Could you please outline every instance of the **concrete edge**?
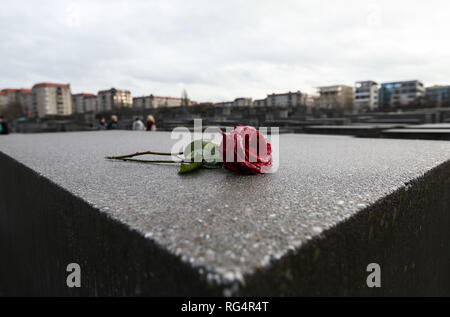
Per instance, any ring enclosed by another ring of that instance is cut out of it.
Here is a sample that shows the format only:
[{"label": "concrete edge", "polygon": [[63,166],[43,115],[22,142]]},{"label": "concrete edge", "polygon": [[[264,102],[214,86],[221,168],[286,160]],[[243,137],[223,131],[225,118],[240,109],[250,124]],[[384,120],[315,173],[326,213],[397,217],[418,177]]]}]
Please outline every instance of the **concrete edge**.
[{"label": "concrete edge", "polygon": [[[222,286],[214,285],[195,269],[138,232],[97,209],[28,167],[0,151],[0,175],[2,179],[0,183],[0,253],[7,255],[0,267],[0,281],[5,296],[222,296]],[[82,287],[78,289],[69,289],[66,284],[67,273],[66,268],[69,263],[79,263],[82,271]]]},{"label": "concrete edge", "polygon": [[[450,161],[447,161],[407,184],[392,194],[378,201],[337,226],[326,231],[319,237],[310,241],[299,249],[291,252],[279,260],[249,276],[245,276],[246,283],[235,289],[233,295],[238,296],[439,296],[450,296],[450,230],[450,213],[447,208],[450,204]],[[371,263],[380,264],[382,271],[382,287],[376,289],[368,288],[366,282],[368,274],[367,267]]]},{"label": "concrete edge", "polygon": [[[0,253],[12,255],[4,260],[0,269],[0,282],[5,296],[280,296],[411,295],[450,295],[450,255],[447,251],[450,246],[450,215],[447,211],[450,201],[450,160],[440,165],[342,223],[265,268],[244,277],[244,284],[214,285],[207,281],[205,276],[176,256],[166,251],[138,232],[94,208],[86,202],[0,151],[0,176],[8,180],[0,185]],[[367,275],[366,268],[369,263],[379,263],[383,270],[383,287],[379,289],[368,289],[365,283]],[[66,265],[73,262],[81,264],[83,280],[81,289],[69,289],[66,285]]]}]

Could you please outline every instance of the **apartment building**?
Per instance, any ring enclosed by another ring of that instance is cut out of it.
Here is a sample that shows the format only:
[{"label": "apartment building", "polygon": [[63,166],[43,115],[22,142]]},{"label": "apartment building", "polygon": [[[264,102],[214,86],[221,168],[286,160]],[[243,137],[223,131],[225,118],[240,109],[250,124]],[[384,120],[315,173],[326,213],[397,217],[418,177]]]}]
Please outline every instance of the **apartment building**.
[{"label": "apartment building", "polygon": [[277,94],[274,93],[267,96],[266,101],[267,106],[274,107],[292,107],[305,105],[305,95],[303,94],[299,91],[295,92],[292,92]]},{"label": "apartment building", "polygon": [[267,99],[258,99],[253,101],[253,106],[256,107],[266,107],[267,105]]},{"label": "apartment building", "polygon": [[97,96],[93,94],[88,94],[88,95],[84,97],[84,108],[86,113],[91,112],[96,112],[97,110]]},{"label": "apartment building", "polygon": [[226,101],[228,102],[223,102],[215,103],[215,106],[222,107],[232,107],[234,106],[234,102],[232,101]]},{"label": "apartment building", "polygon": [[150,102],[148,97],[133,97],[133,108],[138,108],[143,109],[150,108]]},{"label": "apartment building", "polygon": [[242,98],[236,98],[234,101],[233,106],[236,107],[251,107],[253,105],[253,101],[252,98],[246,98],[240,97]]},{"label": "apartment building", "polygon": [[130,91],[126,90],[121,90],[113,88],[107,90],[99,91],[97,95],[97,112],[101,112],[110,111],[122,108],[131,108],[133,105],[133,100]]},{"label": "apartment building", "polygon": [[302,99],[303,98],[302,102],[306,107],[311,108],[319,108],[320,104],[319,102],[320,100],[320,96],[316,94],[307,94],[303,93]]},{"label": "apartment building", "polygon": [[[168,97],[158,96],[152,95],[147,96],[133,98],[133,107],[138,108],[147,109],[151,109],[165,107],[179,107],[183,105],[184,98]],[[198,103],[196,101],[188,100],[190,106]]]},{"label": "apartment building", "polygon": [[24,114],[31,114],[31,113],[33,106],[33,99],[32,90],[30,89],[20,89],[17,96],[17,101],[19,105],[20,105]]},{"label": "apartment building", "polygon": [[439,106],[446,105],[450,106],[450,86],[442,86],[436,85],[431,87],[427,87],[425,92],[428,103],[429,102],[436,106]]},{"label": "apartment building", "polygon": [[355,83],[355,89],[354,106],[355,110],[374,110],[378,108],[378,86],[377,82],[373,81],[360,81]]},{"label": "apartment building", "polygon": [[149,95],[150,96],[146,96],[133,98],[133,107],[137,108],[148,109],[153,109],[163,107],[180,107],[182,104],[183,100],[182,98],[168,97]]},{"label": "apartment building", "polygon": [[45,83],[40,83],[33,86],[32,91],[32,104],[31,115],[41,118],[50,115],[72,115],[72,96],[69,84]]},{"label": "apartment building", "polygon": [[295,107],[300,106],[313,107],[317,105],[318,99],[318,95],[307,94],[299,91],[295,92],[291,92],[278,94],[272,94],[268,95],[266,99],[260,99],[253,101],[253,107],[264,107],[268,106],[273,107]]},{"label": "apartment building", "polygon": [[3,89],[0,93],[1,97],[0,104],[4,107],[12,104],[20,106],[23,113],[26,113],[31,110],[33,102],[32,101],[32,96],[31,89],[12,89]]},{"label": "apartment building", "polygon": [[8,98],[5,92],[1,91],[0,92],[0,111],[5,108],[8,104]]},{"label": "apartment building", "polygon": [[319,104],[320,108],[329,109],[334,109],[349,110],[354,108],[354,88],[349,86],[341,85],[331,86],[319,87],[318,89],[320,97],[319,98]]},{"label": "apartment building", "polygon": [[83,93],[78,93],[80,94],[76,94],[72,95],[72,98],[73,112],[78,114],[92,112],[96,112],[97,108],[97,96],[93,94]]},{"label": "apartment building", "polygon": [[241,98],[237,98],[233,101],[229,101],[216,103],[213,105],[220,107],[249,107],[253,106],[253,100],[252,98],[248,98],[240,97]]},{"label": "apartment building", "polygon": [[410,81],[404,81],[396,82],[382,83],[379,92],[379,107],[384,109],[393,107],[394,106],[405,105],[409,104],[418,98],[425,96],[425,89],[423,83],[417,80]]},{"label": "apartment building", "polygon": [[15,89],[7,88],[8,89],[4,89],[1,91],[6,97],[6,103],[7,105],[12,104],[16,104],[18,103],[19,89]]}]

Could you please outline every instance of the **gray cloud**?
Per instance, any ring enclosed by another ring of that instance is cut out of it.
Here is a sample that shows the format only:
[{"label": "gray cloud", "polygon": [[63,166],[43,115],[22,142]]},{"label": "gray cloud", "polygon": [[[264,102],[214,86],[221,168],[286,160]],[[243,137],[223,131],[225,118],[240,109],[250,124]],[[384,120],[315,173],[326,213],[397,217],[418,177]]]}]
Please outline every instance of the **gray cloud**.
[{"label": "gray cloud", "polygon": [[356,80],[371,79],[383,81],[421,78],[427,84],[450,83],[450,45],[446,37],[450,26],[448,1],[432,0],[425,2],[375,0],[364,1],[348,0],[343,3],[330,0],[304,1],[230,0],[226,1],[182,0],[160,1],[50,1],[0,1],[0,60],[1,66],[0,87],[28,87],[39,81],[71,82],[73,92],[92,92],[113,86],[131,89],[134,95],[156,94],[178,96],[185,87],[192,97],[200,101],[219,101],[241,96],[264,97],[267,93],[290,90],[312,91],[315,86],[340,83],[351,84]]}]

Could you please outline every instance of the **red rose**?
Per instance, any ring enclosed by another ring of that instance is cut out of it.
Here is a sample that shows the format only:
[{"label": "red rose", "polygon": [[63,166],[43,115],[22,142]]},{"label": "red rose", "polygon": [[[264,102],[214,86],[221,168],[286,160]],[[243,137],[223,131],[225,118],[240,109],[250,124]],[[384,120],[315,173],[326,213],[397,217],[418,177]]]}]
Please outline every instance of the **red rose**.
[{"label": "red rose", "polygon": [[229,135],[223,134],[223,139],[219,149],[223,154],[224,167],[236,173],[249,175],[256,174],[267,173],[270,169],[272,165],[272,153],[271,146],[267,141],[267,139],[254,128],[246,126],[237,126],[231,131]]}]

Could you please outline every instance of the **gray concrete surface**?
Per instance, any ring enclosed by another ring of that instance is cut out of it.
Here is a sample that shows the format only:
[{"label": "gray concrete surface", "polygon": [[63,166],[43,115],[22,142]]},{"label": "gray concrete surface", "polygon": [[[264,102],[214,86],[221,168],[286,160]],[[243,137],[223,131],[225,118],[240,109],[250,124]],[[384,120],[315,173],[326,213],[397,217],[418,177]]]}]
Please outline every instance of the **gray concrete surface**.
[{"label": "gray concrete surface", "polygon": [[303,129],[305,133],[317,134],[338,135],[350,135],[360,137],[365,137],[374,138],[379,137],[382,131],[388,129],[401,128],[405,126],[401,124],[372,124],[368,123],[366,124],[340,125],[328,125],[308,126]]},{"label": "gray concrete surface", "polygon": [[410,125],[405,128],[410,129],[450,129],[450,123],[433,123],[435,124],[430,124],[414,125]]},{"label": "gray concrete surface", "polygon": [[[358,139],[343,136],[281,135],[280,167],[278,173],[252,177],[239,176],[225,170],[204,170],[191,175],[179,176],[175,166],[106,161],[105,156],[146,150],[169,151],[173,143],[168,132],[146,133],[117,131],[56,134],[12,135],[0,138],[1,176],[10,180],[10,194],[31,185],[22,179],[28,175],[22,164],[34,171],[33,188],[43,186],[47,179],[56,185],[33,203],[9,201],[0,204],[0,214],[13,214],[12,206],[27,206],[31,208],[22,212],[21,217],[33,217],[35,207],[47,217],[57,216],[66,209],[90,220],[82,221],[67,217],[74,223],[69,234],[76,235],[86,226],[91,232],[83,232],[83,243],[76,243],[78,257],[83,257],[83,247],[91,254],[86,266],[97,266],[91,273],[100,275],[95,253],[108,257],[117,244],[117,248],[132,249],[129,266],[139,266],[140,270],[147,273],[144,263],[162,266],[153,268],[162,275],[154,283],[165,284],[173,275],[178,279],[167,284],[172,290],[159,285],[158,292],[145,292],[142,285],[123,292],[97,285],[108,281],[91,282],[87,295],[170,294],[230,295],[355,294],[348,284],[330,279],[328,288],[320,275],[340,264],[338,272],[345,272],[343,279],[354,282],[347,271],[359,272],[358,278],[365,276],[365,267],[349,267],[353,257],[361,257],[361,263],[377,256],[368,253],[362,242],[373,243],[373,235],[382,237],[386,227],[379,217],[394,219],[393,213],[418,199],[421,204],[431,206],[428,200],[418,196],[408,196],[408,188],[415,184],[415,190],[430,190],[428,183],[437,184],[443,189],[441,176],[447,175],[450,156],[450,143],[437,141]],[[115,240],[104,242],[111,236],[97,218],[97,214],[114,223]],[[55,236],[68,234],[49,227],[44,220],[39,226],[31,226],[32,230],[50,230]],[[17,234],[4,225],[1,233],[6,240]],[[147,248],[152,251],[153,258],[137,263]],[[57,194],[54,202],[51,192],[58,187],[71,195]],[[58,257],[49,246],[36,246],[48,249],[48,257]],[[402,243],[397,236],[391,245],[400,248]],[[409,199],[393,198],[400,191]],[[64,286],[47,293],[65,292]],[[390,253],[379,260],[389,263]],[[73,196],[82,201],[82,206],[71,200]],[[441,210],[437,209],[436,214],[431,216],[439,220]],[[365,279],[355,287],[360,291]],[[414,227],[422,224],[415,217]],[[385,246],[388,250],[391,244],[383,239]],[[40,242],[52,243],[48,237]],[[45,210],[51,210],[55,215],[48,215]],[[133,282],[140,278],[128,277]],[[399,232],[410,228],[405,225]],[[330,242],[330,252],[325,252]],[[37,285],[32,292],[39,292]],[[345,229],[353,221],[353,227]],[[364,220],[357,220],[363,214]]]},{"label": "gray concrete surface", "polygon": [[450,140],[450,129],[444,128],[435,128],[437,129],[429,128],[420,128],[416,129],[408,128],[403,129],[390,129],[382,131],[381,134],[384,137],[388,138],[409,139],[435,140]]}]

